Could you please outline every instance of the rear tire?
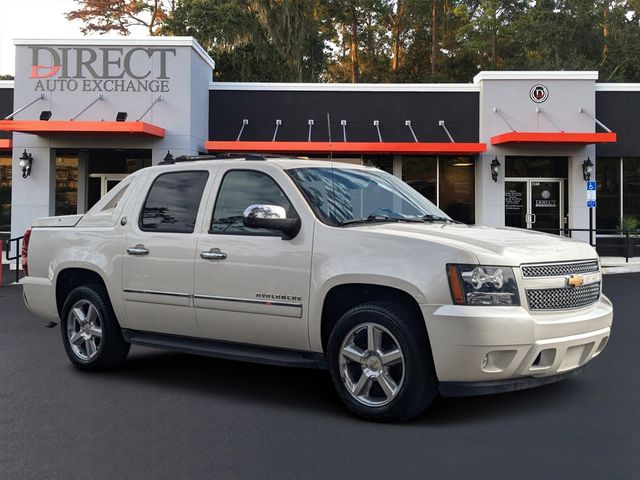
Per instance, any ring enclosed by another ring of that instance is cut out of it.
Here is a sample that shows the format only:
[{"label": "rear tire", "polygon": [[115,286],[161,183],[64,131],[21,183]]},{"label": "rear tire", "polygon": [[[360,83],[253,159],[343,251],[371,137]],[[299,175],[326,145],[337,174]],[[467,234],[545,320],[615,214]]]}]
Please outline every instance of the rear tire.
[{"label": "rear tire", "polygon": [[343,402],[357,415],[367,419],[382,421],[401,421],[410,419],[420,414],[430,405],[437,394],[438,384],[429,343],[422,320],[413,309],[399,303],[382,301],[362,304],[347,311],[337,322],[330,335],[327,351],[327,362],[334,385]]},{"label": "rear tire", "polygon": [[68,357],[76,367],[85,370],[99,370],[119,367],[124,363],[131,345],[125,341],[105,289],[102,285],[93,284],[75,288],[68,296],[63,306],[60,324],[63,344]]}]

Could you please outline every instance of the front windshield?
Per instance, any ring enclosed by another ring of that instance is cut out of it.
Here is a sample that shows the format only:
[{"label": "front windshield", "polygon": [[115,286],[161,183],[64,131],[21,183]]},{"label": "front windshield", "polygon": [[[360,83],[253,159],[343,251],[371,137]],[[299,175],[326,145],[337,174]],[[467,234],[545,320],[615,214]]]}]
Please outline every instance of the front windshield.
[{"label": "front windshield", "polygon": [[452,221],[446,214],[412,188],[394,176],[381,170],[321,167],[305,167],[286,170],[302,190],[316,212],[325,223],[340,226],[352,223],[360,223],[368,221],[402,221],[413,222],[436,221]]}]

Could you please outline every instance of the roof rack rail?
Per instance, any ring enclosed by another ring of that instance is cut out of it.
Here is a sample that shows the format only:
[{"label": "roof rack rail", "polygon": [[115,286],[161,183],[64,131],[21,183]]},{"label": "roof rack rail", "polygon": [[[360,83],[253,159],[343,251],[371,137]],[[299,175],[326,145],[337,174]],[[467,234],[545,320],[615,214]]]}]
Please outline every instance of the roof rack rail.
[{"label": "roof rack rail", "polygon": [[238,159],[242,158],[246,160],[265,160],[268,158],[276,157],[274,156],[266,155],[258,153],[238,153],[224,153],[212,155],[182,155],[175,158],[165,159],[157,165],[169,165],[181,162],[202,161],[209,160]]}]

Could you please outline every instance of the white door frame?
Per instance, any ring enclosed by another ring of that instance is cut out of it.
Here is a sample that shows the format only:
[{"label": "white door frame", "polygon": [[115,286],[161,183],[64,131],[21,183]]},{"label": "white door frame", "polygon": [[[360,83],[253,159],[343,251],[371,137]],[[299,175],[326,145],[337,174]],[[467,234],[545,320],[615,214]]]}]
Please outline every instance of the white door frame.
[{"label": "white door frame", "polygon": [[115,180],[120,181],[127,177],[129,174],[105,173],[104,174],[98,173],[90,174],[90,178],[99,178],[101,181],[100,199],[107,193],[107,182]]}]

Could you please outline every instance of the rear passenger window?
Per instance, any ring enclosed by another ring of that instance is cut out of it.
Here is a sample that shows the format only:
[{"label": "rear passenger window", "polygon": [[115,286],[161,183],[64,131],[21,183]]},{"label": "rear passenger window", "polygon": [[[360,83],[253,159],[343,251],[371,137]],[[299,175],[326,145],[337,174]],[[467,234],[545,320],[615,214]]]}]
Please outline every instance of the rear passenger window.
[{"label": "rear passenger window", "polygon": [[152,185],[145,202],[139,223],[140,229],[144,231],[183,233],[193,233],[196,219],[205,185],[208,178],[208,171],[187,171],[162,174],[157,177]]}]

